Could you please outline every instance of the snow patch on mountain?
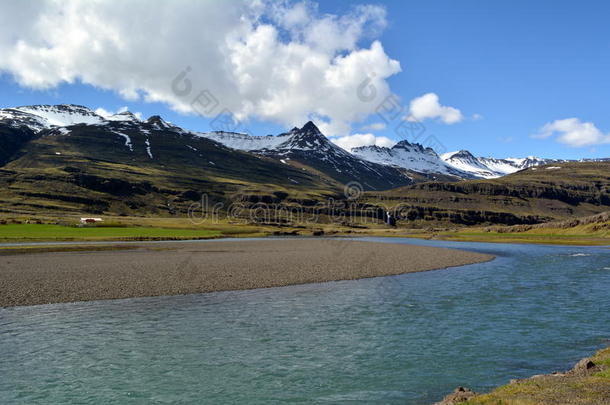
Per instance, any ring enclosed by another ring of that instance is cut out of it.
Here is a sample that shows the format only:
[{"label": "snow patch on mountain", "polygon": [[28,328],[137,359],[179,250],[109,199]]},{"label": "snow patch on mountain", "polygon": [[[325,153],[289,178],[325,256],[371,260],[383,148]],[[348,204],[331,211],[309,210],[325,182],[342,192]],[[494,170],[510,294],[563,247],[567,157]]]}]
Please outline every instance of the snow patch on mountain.
[{"label": "snow patch on mountain", "polygon": [[487,157],[475,157],[468,151],[461,150],[457,152],[445,153],[442,157],[445,162],[461,170],[469,172],[483,178],[494,178],[517,172],[520,170],[527,169],[531,167],[544,165],[556,161],[549,159],[541,159],[534,156],[529,156],[525,158],[513,158],[499,159]]},{"label": "snow patch on mountain", "polygon": [[289,138],[287,134],[275,136],[271,135],[261,136],[253,136],[248,134],[232,132],[214,131],[215,132],[201,133],[196,133],[196,135],[210,139],[222,144],[230,148],[245,151],[255,151],[267,149],[275,149]]},{"label": "snow patch on mountain", "polygon": [[153,155],[151,149],[151,145],[149,140],[148,137],[145,141],[146,147],[146,151],[151,160],[152,158],[153,160]]},{"label": "snow patch on mountain", "polygon": [[118,132],[113,132],[117,135],[121,136],[125,141],[125,146],[128,147],[133,153],[133,147],[131,139],[128,135]]},{"label": "snow patch on mountain", "polygon": [[141,121],[132,113],[128,111],[124,111],[119,113],[107,116],[102,117],[107,121],[124,122],[131,122],[136,123]]},{"label": "snow patch on mountain", "polygon": [[442,159],[450,165],[461,170],[472,174],[481,178],[495,178],[507,175],[525,169],[550,163],[554,161],[549,159],[542,159],[532,156],[524,158],[510,158],[500,159],[488,157],[476,157],[466,150],[459,150],[461,151],[447,153],[442,155]]},{"label": "snow patch on mountain", "polygon": [[24,106],[13,109],[39,117],[47,127],[54,126],[62,127],[79,124],[100,124],[104,122],[104,118],[92,111],[86,107],[75,105],[36,105],[32,106]]},{"label": "snow patch on mountain", "polygon": [[59,105],[40,105],[24,106],[12,108],[0,109],[0,122],[16,127],[25,125],[35,132],[47,129],[67,127],[80,124],[93,125],[104,125],[112,122],[116,122],[126,124],[136,124],[141,123],[137,116],[128,111],[115,114],[103,115],[97,113],[86,107],[77,105],[67,104]]},{"label": "snow patch on mountain", "polygon": [[366,146],[354,148],[351,151],[354,155],[371,162],[398,167],[426,174],[440,174],[451,175],[461,177],[468,177],[468,175],[451,166],[446,164],[436,153],[433,149],[424,147],[419,144],[412,144],[404,140],[399,142],[391,148],[376,146]]},{"label": "snow patch on mountain", "polygon": [[474,156],[468,150],[459,150],[461,151],[447,153],[442,155],[441,158],[449,165],[460,171],[467,173],[479,178],[492,178],[499,177],[499,174],[491,169]]}]

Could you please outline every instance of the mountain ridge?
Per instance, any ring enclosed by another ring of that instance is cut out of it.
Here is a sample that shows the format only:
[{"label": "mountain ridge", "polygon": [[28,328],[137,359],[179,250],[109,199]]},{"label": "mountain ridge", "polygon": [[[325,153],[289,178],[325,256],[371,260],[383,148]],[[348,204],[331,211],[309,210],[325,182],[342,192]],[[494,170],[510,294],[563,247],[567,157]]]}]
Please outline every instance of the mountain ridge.
[{"label": "mountain ridge", "polygon": [[[58,211],[63,214],[166,215],[183,215],[205,195],[212,207],[219,204],[226,209],[237,200],[248,209],[259,203],[286,204],[305,211],[331,199],[344,208],[353,203],[360,204],[364,211],[386,212],[388,204],[398,203],[407,210],[404,219],[415,223],[490,224],[529,224],[596,213],[609,207],[610,181],[606,175],[610,162],[570,163],[533,167],[496,179],[460,180],[460,172],[436,154],[432,149],[401,140],[392,150],[408,164],[410,159],[419,164],[429,164],[431,168],[427,174],[401,167],[371,162],[348,152],[334,144],[311,123],[276,136],[254,137],[244,134],[218,132],[206,136],[180,128],[155,115],[144,120],[128,112],[103,116],[81,106],[60,105],[0,110],[0,211],[27,215]],[[537,163],[531,158],[511,159],[477,158],[463,151],[446,158],[471,159],[473,164],[485,159],[485,166],[522,165]],[[226,146],[227,139],[254,150],[244,151]],[[368,147],[378,153],[387,153],[391,148]],[[348,195],[345,190],[348,186],[362,189]],[[221,142],[208,137],[224,138]]]},{"label": "mountain ridge", "polygon": [[[163,129],[204,137],[235,150],[248,152],[273,158],[285,163],[291,160],[304,161],[340,182],[361,181],[365,189],[385,189],[420,181],[439,180],[489,179],[501,177],[525,169],[546,164],[567,162],[572,160],[540,158],[533,156],[522,158],[508,158],[476,157],[466,149],[439,155],[432,149],[402,139],[392,147],[370,146],[355,147],[348,151],[337,146],[318,129],[312,121],[308,121],[302,128],[294,127],[290,131],[276,135],[255,136],[243,133],[218,131],[198,132],[181,128],[167,122],[157,115],[141,120],[128,110],[112,114],[101,114],[84,106],[75,104],[60,104],[55,105],[30,105],[0,109],[0,123],[16,126],[26,125],[33,133],[55,128],[65,133],[65,128],[72,125],[106,125],[112,122],[119,122],[140,124],[149,123],[156,129]],[[9,145],[13,148],[21,142],[5,140],[0,141],[0,162],[6,162]],[[580,161],[600,161],[604,159],[583,159]]]}]

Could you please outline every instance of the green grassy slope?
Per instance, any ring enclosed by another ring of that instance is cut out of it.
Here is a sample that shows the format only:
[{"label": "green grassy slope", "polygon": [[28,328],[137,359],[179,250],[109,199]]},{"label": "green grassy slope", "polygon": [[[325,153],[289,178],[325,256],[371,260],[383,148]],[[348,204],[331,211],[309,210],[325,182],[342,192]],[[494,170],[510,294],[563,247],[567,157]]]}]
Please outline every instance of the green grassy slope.
[{"label": "green grassy slope", "polygon": [[400,211],[404,218],[410,222],[445,223],[464,225],[499,224],[511,225],[516,224],[531,224],[594,214],[610,209],[610,162],[573,162],[528,169],[517,173],[493,180],[474,180],[451,183],[443,182],[418,184],[378,193],[367,193],[362,200],[362,203],[391,208],[400,207]]}]

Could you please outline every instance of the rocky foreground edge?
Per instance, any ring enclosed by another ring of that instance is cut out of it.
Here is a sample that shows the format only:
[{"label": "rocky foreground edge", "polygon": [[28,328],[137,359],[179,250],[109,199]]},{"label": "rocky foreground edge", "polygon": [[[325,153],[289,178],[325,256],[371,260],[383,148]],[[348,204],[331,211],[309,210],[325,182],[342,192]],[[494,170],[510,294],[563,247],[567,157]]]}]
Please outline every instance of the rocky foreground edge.
[{"label": "rocky foreground edge", "polygon": [[506,385],[498,388],[487,394],[479,394],[465,387],[458,387],[441,401],[434,404],[435,405],[478,404],[519,405],[539,404],[544,405],[558,404],[565,405],[577,404],[582,405],[595,405],[610,404],[610,347],[597,352],[594,356],[581,359],[570,371],[536,375],[523,379],[513,379]]}]

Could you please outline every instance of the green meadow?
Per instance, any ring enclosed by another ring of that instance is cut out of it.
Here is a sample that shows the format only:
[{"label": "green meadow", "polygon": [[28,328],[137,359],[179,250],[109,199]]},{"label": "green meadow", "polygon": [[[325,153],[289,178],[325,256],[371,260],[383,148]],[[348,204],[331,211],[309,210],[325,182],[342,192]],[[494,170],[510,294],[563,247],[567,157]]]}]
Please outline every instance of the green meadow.
[{"label": "green meadow", "polygon": [[67,241],[76,240],[80,241],[111,240],[143,240],[166,239],[189,239],[212,238],[221,236],[221,232],[217,230],[195,229],[178,229],[174,228],[105,226],[101,227],[93,226],[80,227],[44,224],[7,224],[0,226],[0,241],[10,242],[29,241]]}]

